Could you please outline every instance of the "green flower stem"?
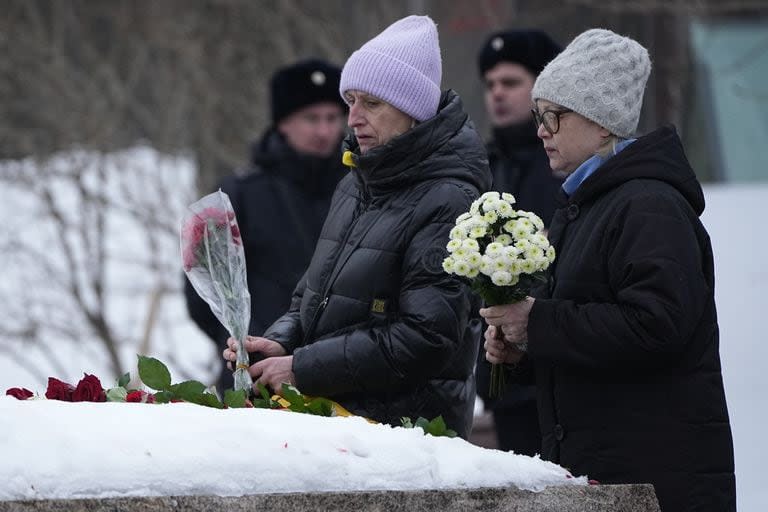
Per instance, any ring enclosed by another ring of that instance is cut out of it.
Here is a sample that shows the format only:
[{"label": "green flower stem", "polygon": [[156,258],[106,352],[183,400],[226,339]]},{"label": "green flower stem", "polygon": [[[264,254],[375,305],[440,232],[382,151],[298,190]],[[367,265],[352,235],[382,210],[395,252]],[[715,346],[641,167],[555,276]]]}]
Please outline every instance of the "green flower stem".
[{"label": "green flower stem", "polygon": [[[505,373],[503,364],[492,364],[491,367],[489,393],[489,398],[500,398],[502,395],[506,385]],[[500,328],[496,330],[496,340],[503,340],[503,335]]]},{"label": "green flower stem", "polygon": [[[253,396],[253,381],[249,372],[249,357],[244,345],[246,335],[240,327],[240,323],[233,319],[234,313],[231,308],[227,307],[225,313],[228,318],[232,331],[232,335],[238,342],[239,346],[236,355],[236,365],[233,377],[235,391],[244,390],[247,398]],[[224,292],[231,297],[231,293],[228,289]]]},{"label": "green flower stem", "polygon": [[[253,394],[253,381],[249,372],[249,357],[244,345],[247,332],[247,319],[245,327],[238,315],[238,303],[240,296],[235,294],[235,285],[230,267],[230,262],[225,259],[216,251],[212,251],[209,239],[205,237],[205,244],[206,257],[201,262],[208,270],[215,287],[219,289],[223,302],[221,310],[225,320],[224,325],[239,344],[233,376],[235,391],[244,390],[249,399]],[[218,235],[215,225],[211,225],[210,220],[208,232],[214,236]],[[205,263],[210,261],[210,267]]]}]

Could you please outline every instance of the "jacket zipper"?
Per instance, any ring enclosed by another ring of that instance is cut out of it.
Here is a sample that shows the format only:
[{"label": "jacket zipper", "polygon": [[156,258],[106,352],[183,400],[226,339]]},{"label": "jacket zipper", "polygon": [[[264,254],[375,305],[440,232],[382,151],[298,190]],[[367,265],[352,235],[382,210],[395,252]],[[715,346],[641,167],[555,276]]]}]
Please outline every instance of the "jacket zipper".
[{"label": "jacket zipper", "polygon": [[336,255],[334,261],[328,280],[323,287],[323,291],[321,295],[323,298],[314,313],[311,321],[305,333],[302,346],[306,346],[313,334],[321,315],[329,301],[329,293],[336,267],[343,252],[349,238],[357,222],[368,209],[370,202],[366,194],[364,201],[350,224],[340,245],[340,249]]}]

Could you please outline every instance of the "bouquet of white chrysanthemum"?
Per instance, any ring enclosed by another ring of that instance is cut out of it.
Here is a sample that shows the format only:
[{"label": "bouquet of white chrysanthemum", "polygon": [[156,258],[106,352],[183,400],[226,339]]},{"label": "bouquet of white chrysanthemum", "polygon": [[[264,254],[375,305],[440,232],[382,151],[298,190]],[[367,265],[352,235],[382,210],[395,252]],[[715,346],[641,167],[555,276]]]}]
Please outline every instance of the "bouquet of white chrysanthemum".
[{"label": "bouquet of white chrysanthemum", "polygon": [[[467,281],[473,290],[480,295],[487,305],[509,304],[523,300],[535,285],[546,280],[546,270],[555,258],[555,251],[543,233],[544,226],[542,220],[533,213],[514,209],[515,197],[508,193],[487,192],[471,204],[470,211],[459,216],[454,227],[451,231],[447,249],[450,254],[443,262],[444,270]],[[491,396],[498,396],[503,388],[503,371],[494,364],[491,373]],[[518,346],[523,350],[527,348],[524,343]]]}]

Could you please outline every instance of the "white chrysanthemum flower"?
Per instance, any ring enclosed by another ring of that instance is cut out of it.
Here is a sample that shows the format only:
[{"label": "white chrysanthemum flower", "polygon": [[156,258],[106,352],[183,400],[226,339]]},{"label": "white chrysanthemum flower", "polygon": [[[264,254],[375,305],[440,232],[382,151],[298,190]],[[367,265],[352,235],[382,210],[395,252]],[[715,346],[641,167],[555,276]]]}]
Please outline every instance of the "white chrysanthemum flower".
[{"label": "white chrysanthemum flower", "polygon": [[459,240],[466,238],[468,235],[467,231],[461,226],[458,225],[451,229],[449,235],[450,239],[454,239]]},{"label": "white chrysanthemum flower", "polygon": [[499,216],[503,218],[508,218],[514,215],[515,211],[509,203],[505,201],[501,201],[498,205],[496,210]]},{"label": "white chrysanthemum flower", "polygon": [[486,201],[489,200],[498,201],[501,197],[499,192],[495,191],[489,191],[481,195],[479,199],[481,203]]},{"label": "white chrysanthemum flower", "polygon": [[462,222],[458,224],[457,223],[457,227],[461,229],[464,233],[467,233],[467,237],[471,230],[475,225],[471,218]]},{"label": "white chrysanthemum flower", "polygon": [[536,265],[534,261],[535,260],[525,259],[523,260],[519,260],[520,262],[522,273],[531,274],[536,271]]},{"label": "white chrysanthemum flower", "polygon": [[527,237],[530,233],[530,230],[520,224],[516,224],[512,234],[516,239],[520,240],[527,239]]},{"label": "white chrysanthemum flower", "polygon": [[554,247],[550,246],[551,247],[547,248],[546,253],[547,258],[551,264],[555,259],[555,251]]},{"label": "white chrysanthemum flower", "polygon": [[486,256],[483,256],[480,263],[479,268],[480,272],[484,274],[489,276],[493,273],[494,261]]},{"label": "white chrysanthemum flower", "polygon": [[469,251],[475,251],[475,252],[480,250],[478,242],[474,239],[469,238],[462,241],[461,246],[465,249]]},{"label": "white chrysanthemum flower", "polygon": [[546,236],[545,236],[540,233],[536,233],[528,239],[534,244],[543,249],[546,249],[550,245],[548,240]]},{"label": "white chrysanthemum flower", "polygon": [[516,219],[514,219],[507,221],[503,226],[503,230],[507,232],[508,233],[513,233],[515,229],[516,225]]},{"label": "white chrysanthemum flower", "polygon": [[472,215],[476,215],[479,213],[479,209],[482,202],[479,198],[478,200],[473,201],[473,202],[470,207],[469,213]]},{"label": "white chrysanthemum flower", "polygon": [[501,194],[501,198],[511,204],[515,204],[516,200],[514,196],[510,193],[505,192]]},{"label": "white chrysanthemum flower", "polygon": [[498,286],[506,286],[510,284],[512,280],[512,276],[509,272],[502,270],[498,270],[491,275],[491,279],[493,283]]},{"label": "white chrysanthemum flower", "polygon": [[504,247],[503,252],[504,256],[509,258],[512,259],[517,259],[521,251],[517,248],[512,245],[511,245]]},{"label": "white chrysanthemum flower", "polygon": [[540,217],[533,212],[523,211],[518,211],[519,215],[528,219],[534,227],[538,230],[544,230],[544,224]]},{"label": "white chrysanthemum flower", "polygon": [[510,273],[516,276],[517,276],[522,273],[522,261],[524,260],[516,259],[515,259],[508,265],[508,269]]},{"label": "white chrysanthemum flower", "polygon": [[474,239],[481,238],[486,234],[487,230],[488,229],[484,226],[473,227],[469,234],[470,237]]},{"label": "white chrysanthemum flower", "polygon": [[478,252],[470,252],[466,258],[466,261],[474,268],[475,268],[479,267],[482,261],[482,257],[480,253]]},{"label": "white chrysanthemum flower", "polygon": [[467,273],[467,277],[472,278],[476,277],[479,273],[479,270],[480,269],[472,267]]},{"label": "white chrysanthemum flower", "polygon": [[458,216],[456,220],[456,225],[460,224],[461,222],[470,218],[471,218],[472,214],[469,212],[465,212]]},{"label": "white chrysanthemum flower", "polygon": [[535,262],[536,267],[537,271],[541,271],[546,269],[549,267],[550,263],[549,259],[545,256],[541,256],[543,257],[537,259]]},{"label": "white chrysanthemum flower", "polygon": [[456,249],[453,253],[454,258],[459,259],[466,259],[469,253],[469,251],[462,246]]},{"label": "white chrysanthemum flower", "polygon": [[535,228],[533,223],[530,218],[523,217],[517,219],[517,224],[525,228],[530,232],[533,232]]},{"label": "white chrysanthemum flower", "polygon": [[473,228],[480,227],[487,227],[488,223],[486,222],[481,214],[472,216],[466,220],[459,225],[469,233]]},{"label": "white chrysanthemum flower", "polygon": [[471,269],[470,265],[466,261],[462,260],[456,260],[454,264],[454,274],[461,276],[467,276]]},{"label": "white chrysanthemum flower", "polygon": [[483,219],[490,224],[495,223],[498,219],[498,215],[496,211],[490,210],[492,211],[488,211],[484,214]]},{"label": "white chrysanthemum flower", "polygon": [[497,201],[493,199],[487,199],[482,203],[481,208],[482,206],[481,211],[485,213],[489,211],[495,211],[496,209],[496,205],[498,201]]},{"label": "white chrysanthemum flower", "polygon": [[525,259],[532,260],[537,260],[544,257],[544,250],[540,247],[536,245],[531,244],[524,252]]},{"label": "white chrysanthemum flower", "polygon": [[450,254],[451,253],[452,253],[456,250],[462,247],[463,247],[463,242],[468,241],[466,240],[463,241],[459,239],[452,239],[447,243],[446,248]]},{"label": "white chrysanthemum flower", "polygon": [[444,259],[442,265],[443,269],[446,273],[453,274],[454,272],[454,260],[453,258],[449,256]]},{"label": "white chrysanthemum flower", "polygon": [[530,241],[525,238],[520,238],[515,242],[514,246],[518,249],[523,252],[531,245]]},{"label": "white chrysanthemum flower", "polygon": [[502,253],[504,246],[497,242],[493,242],[488,244],[485,251],[485,255],[495,258],[499,257]]},{"label": "white chrysanthemum flower", "polygon": [[508,246],[512,244],[513,240],[511,236],[505,233],[500,235],[495,238],[495,242],[499,243],[503,245]]},{"label": "white chrysanthemum flower", "polygon": [[493,260],[492,267],[493,272],[497,271],[509,271],[509,266],[507,261],[503,258],[501,258]]}]

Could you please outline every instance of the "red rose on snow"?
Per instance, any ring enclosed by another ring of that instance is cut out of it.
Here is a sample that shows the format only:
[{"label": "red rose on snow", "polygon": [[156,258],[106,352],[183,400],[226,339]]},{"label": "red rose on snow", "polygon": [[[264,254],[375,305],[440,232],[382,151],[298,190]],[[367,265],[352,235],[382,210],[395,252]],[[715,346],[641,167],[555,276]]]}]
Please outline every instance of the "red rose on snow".
[{"label": "red rose on snow", "polygon": [[72,394],[74,390],[74,386],[55,378],[49,376],[48,385],[45,395],[47,399],[59,400],[71,402],[72,400]]},{"label": "red rose on snow", "polygon": [[33,396],[33,392],[25,388],[10,388],[6,391],[6,395],[15,397],[19,400],[25,400]]},{"label": "red rose on snow", "polygon": [[155,398],[153,394],[146,393],[145,391],[137,390],[131,392],[126,395],[126,402],[141,403],[155,403]]},{"label": "red rose on snow", "polygon": [[96,376],[88,374],[84,374],[84,378],[80,380],[72,395],[72,401],[79,402],[83,401],[96,402],[106,402],[106,396],[99,379]]}]

